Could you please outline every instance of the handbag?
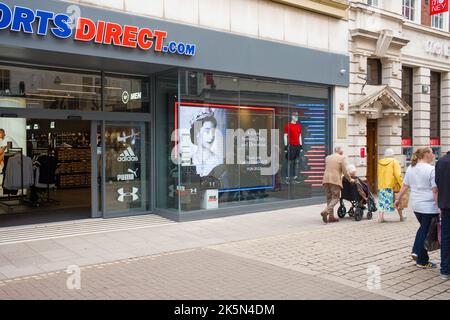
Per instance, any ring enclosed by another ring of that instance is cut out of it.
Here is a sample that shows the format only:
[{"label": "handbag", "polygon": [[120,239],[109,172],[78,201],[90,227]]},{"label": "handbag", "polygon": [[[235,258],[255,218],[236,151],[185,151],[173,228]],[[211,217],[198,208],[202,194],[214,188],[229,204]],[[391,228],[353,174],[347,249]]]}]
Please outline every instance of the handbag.
[{"label": "handbag", "polygon": [[439,234],[439,230],[440,226],[439,219],[438,217],[433,217],[435,218],[432,218],[428,233],[424,245],[426,250],[429,252],[435,251],[440,249]]},{"label": "handbag", "polygon": [[[404,195],[401,200],[399,204],[399,209],[407,209],[409,204],[410,193],[409,189]],[[398,199],[398,196],[399,192],[396,192],[395,195],[395,199]]]}]

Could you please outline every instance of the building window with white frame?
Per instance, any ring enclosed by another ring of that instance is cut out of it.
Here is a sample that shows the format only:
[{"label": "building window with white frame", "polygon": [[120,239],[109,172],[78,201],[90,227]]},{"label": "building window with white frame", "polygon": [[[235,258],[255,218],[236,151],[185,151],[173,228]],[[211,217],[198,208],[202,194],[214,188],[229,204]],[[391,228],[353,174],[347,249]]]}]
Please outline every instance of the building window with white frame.
[{"label": "building window with white frame", "polygon": [[448,31],[449,29],[449,13],[447,12],[439,14],[437,14],[432,16],[432,28],[440,29],[441,30]]},{"label": "building window with white frame", "polygon": [[415,21],[416,17],[415,18],[416,12],[416,0],[402,0],[402,8],[403,16],[407,19],[411,21]]},{"label": "building window with white frame", "polygon": [[433,28],[442,29],[444,28],[443,24],[444,16],[443,18],[443,13],[439,14],[436,14],[432,16],[432,26]]},{"label": "building window with white frame", "polygon": [[379,0],[367,0],[367,4],[370,6],[377,7],[379,7]]}]

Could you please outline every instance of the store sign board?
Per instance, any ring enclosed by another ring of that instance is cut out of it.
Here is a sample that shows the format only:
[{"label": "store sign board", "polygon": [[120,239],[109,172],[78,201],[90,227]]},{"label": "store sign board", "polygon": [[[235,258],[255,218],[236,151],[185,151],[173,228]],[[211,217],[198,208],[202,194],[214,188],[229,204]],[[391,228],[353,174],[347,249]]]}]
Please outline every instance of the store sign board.
[{"label": "store sign board", "polygon": [[124,202],[127,200],[135,201],[139,200],[139,194],[138,196],[139,189],[135,187],[133,187],[131,192],[129,191],[125,191],[125,189],[123,188],[119,188],[117,191],[118,195],[119,195],[117,200],[120,202]]},{"label": "store sign board", "polygon": [[448,58],[450,57],[450,46],[447,44],[443,42],[428,40],[426,47],[426,51],[429,55],[430,54],[443,57]]},{"label": "store sign board", "polygon": [[125,47],[135,49],[140,49],[145,51],[152,50],[156,52],[186,56],[195,56],[197,48],[195,44],[171,41],[167,43],[168,31],[146,28],[141,28],[131,25],[122,25],[117,23],[99,20],[100,21],[94,21],[88,18],[80,17],[74,21],[66,13],[58,13],[42,10],[33,10],[26,7],[18,6],[10,7],[0,1],[0,31],[5,30],[27,34],[34,34],[41,37],[46,37],[49,33],[58,39],[67,39],[71,38],[75,41],[84,42],[91,42],[108,46],[112,46]]},{"label": "store sign board", "polygon": [[449,1],[447,0],[429,0],[430,12],[430,16],[431,16],[449,11]]},{"label": "store sign board", "polygon": [[430,138],[430,145],[433,146],[440,146],[441,144],[440,138]]},{"label": "store sign board", "polygon": [[412,138],[403,138],[402,141],[401,145],[405,147],[410,146],[412,146]]}]

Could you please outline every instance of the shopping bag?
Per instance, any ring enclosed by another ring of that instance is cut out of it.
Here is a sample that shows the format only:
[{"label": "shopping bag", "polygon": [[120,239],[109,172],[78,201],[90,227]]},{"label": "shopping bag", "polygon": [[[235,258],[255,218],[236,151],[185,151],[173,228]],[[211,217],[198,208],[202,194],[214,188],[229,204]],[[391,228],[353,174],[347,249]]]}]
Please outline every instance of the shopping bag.
[{"label": "shopping bag", "polygon": [[[407,209],[409,204],[410,193],[409,189],[403,196],[399,204],[399,209]],[[398,199],[398,193],[395,193],[395,199]]]},{"label": "shopping bag", "polygon": [[438,217],[434,217],[431,222],[425,243],[425,249],[429,252],[435,251],[440,249],[439,234],[439,230],[440,226]]}]

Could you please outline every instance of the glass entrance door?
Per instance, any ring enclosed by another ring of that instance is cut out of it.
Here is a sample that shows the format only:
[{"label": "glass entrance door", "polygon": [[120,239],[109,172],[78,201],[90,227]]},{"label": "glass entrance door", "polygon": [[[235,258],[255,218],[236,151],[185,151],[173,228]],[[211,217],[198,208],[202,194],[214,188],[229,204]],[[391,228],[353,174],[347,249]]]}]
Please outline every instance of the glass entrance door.
[{"label": "glass entrance door", "polygon": [[102,153],[103,157],[100,157],[102,164],[101,176],[100,183],[101,206],[105,218],[111,217],[135,215],[148,213],[150,209],[149,193],[149,165],[150,161],[148,142],[148,129],[145,122],[112,122],[104,121],[102,131],[103,140],[101,144]]}]

